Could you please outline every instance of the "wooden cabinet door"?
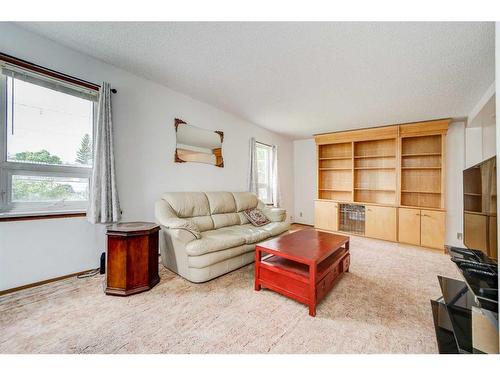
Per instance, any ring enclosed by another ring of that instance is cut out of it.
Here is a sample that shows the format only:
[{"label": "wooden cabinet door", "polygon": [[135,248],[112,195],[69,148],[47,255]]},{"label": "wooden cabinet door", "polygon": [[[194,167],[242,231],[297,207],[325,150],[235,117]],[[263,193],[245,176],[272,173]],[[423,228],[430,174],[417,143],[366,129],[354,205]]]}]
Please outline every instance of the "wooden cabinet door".
[{"label": "wooden cabinet door", "polygon": [[315,201],[315,228],[320,229],[331,231],[338,231],[338,205],[336,202],[322,201]]},{"label": "wooden cabinet door", "polygon": [[371,206],[365,206],[365,235],[369,237],[392,241],[396,241],[397,236],[396,229],[396,207]]},{"label": "wooden cabinet door", "polygon": [[420,245],[421,225],[421,213],[419,209],[399,208],[398,231],[398,238],[399,242],[407,243],[409,244]]},{"label": "wooden cabinet door", "polygon": [[465,224],[464,226],[465,230],[464,237],[465,245],[469,248],[484,251],[482,252],[487,253],[488,245],[488,222],[487,224],[488,217],[480,213],[477,214],[465,212],[464,217]]},{"label": "wooden cabinet door", "polygon": [[444,249],[445,223],[445,212],[439,211],[421,210],[421,246],[439,249]]}]

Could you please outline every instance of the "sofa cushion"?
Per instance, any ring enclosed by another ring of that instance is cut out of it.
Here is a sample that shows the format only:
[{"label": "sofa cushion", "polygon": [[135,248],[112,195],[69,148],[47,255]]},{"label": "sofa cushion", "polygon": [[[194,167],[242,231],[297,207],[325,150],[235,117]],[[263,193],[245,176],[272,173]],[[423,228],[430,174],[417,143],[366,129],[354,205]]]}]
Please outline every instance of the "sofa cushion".
[{"label": "sofa cushion", "polygon": [[238,225],[240,224],[240,218],[238,214],[233,212],[233,213],[220,214],[216,214],[212,215],[212,219],[214,224],[214,229],[222,228],[224,227]]},{"label": "sofa cushion", "polygon": [[257,207],[258,201],[258,200],[255,194],[248,192],[234,192],[236,193],[232,193],[236,204],[236,210],[237,212],[244,211],[244,210]]},{"label": "sofa cushion", "polygon": [[166,200],[170,205],[179,218],[189,218],[199,216],[205,216],[210,215],[209,203],[206,195],[202,192],[171,192],[162,194],[162,199]]},{"label": "sofa cushion", "polygon": [[228,230],[230,230],[236,234],[242,236],[245,240],[247,244],[254,244],[258,242],[262,241],[272,236],[271,235],[270,231],[264,229],[264,227],[256,227],[251,224],[247,224],[245,225],[239,225],[226,228]]},{"label": "sofa cushion", "polygon": [[254,246],[244,245],[243,245],[215,252],[205,254],[198,256],[188,256],[188,266],[196,269],[207,267],[220,262],[240,255],[245,253],[254,251]]},{"label": "sofa cushion", "polygon": [[190,242],[186,245],[186,253],[191,256],[197,256],[209,253],[234,247],[242,245],[246,243],[245,239],[240,235],[239,235],[234,232],[223,229],[212,230],[201,233],[201,239],[197,239]]},{"label": "sofa cushion", "polygon": [[233,257],[211,265],[207,267],[200,268],[188,267],[189,270],[186,278],[191,281],[197,283],[206,281],[214,278],[251,263],[254,261],[255,257],[254,253],[255,252],[252,251]]},{"label": "sofa cushion", "polygon": [[287,231],[289,229],[290,225],[289,223],[285,222],[272,222],[268,224],[264,225],[266,226],[259,227],[269,232],[271,236],[276,236]]},{"label": "sofa cushion", "polygon": [[245,216],[247,217],[251,224],[252,224],[259,227],[264,225],[270,223],[270,221],[262,212],[262,211],[256,208],[252,208],[254,209],[246,209],[244,212]]},{"label": "sofa cushion", "polygon": [[236,204],[233,195],[229,192],[206,192],[206,194],[209,204],[211,215],[215,214],[234,213],[236,212]]}]

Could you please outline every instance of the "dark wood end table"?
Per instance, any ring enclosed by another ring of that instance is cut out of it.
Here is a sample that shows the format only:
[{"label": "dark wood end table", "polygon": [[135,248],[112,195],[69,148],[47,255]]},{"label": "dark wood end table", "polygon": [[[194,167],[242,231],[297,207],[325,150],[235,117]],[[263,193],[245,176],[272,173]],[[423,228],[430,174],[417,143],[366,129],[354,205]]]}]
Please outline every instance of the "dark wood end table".
[{"label": "dark wood end table", "polygon": [[[342,274],[349,271],[350,260],[349,247],[349,237],[310,229],[306,229],[282,236],[262,243],[256,246],[255,273],[255,290],[259,291],[262,287],[275,291],[309,306],[309,315],[316,316],[316,304],[327,295]],[[262,253],[270,254],[262,258]]]},{"label": "dark wood end table", "polygon": [[125,296],[145,291],[150,289],[160,281],[158,271],[159,227],[156,223],[140,222],[116,223],[107,227],[107,257],[106,294]]}]

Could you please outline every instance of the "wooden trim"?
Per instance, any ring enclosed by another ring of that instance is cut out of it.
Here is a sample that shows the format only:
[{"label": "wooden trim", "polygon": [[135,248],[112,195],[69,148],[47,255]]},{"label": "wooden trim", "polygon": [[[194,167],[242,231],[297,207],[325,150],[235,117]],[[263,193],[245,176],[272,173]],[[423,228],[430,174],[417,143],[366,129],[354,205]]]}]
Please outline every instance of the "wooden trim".
[{"label": "wooden trim", "polygon": [[47,284],[53,282],[81,275],[89,272],[94,270],[96,269],[88,269],[90,270],[81,271],[79,272],[53,278],[37,282],[21,286],[13,288],[0,291],[0,296],[1,296],[19,291],[26,289],[35,287]]},{"label": "wooden trim", "polygon": [[38,73],[67,82],[73,84],[87,88],[92,90],[99,91],[100,87],[99,85],[65,74],[38,65],[0,52],[0,59],[6,62],[28,70]]},{"label": "wooden trim", "polygon": [[183,163],[187,161],[182,160],[178,155],[177,147],[174,154],[174,162],[179,163]]},{"label": "wooden trim", "polygon": [[339,132],[329,133],[315,136],[315,141],[317,145],[340,143],[379,140],[386,139],[397,138],[398,134],[398,125],[393,125],[389,126],[377,127],[372,128]]},{"label": "wooden trim", "polygon": [[418,121],[403,123],[389,124],[385,125],[373,126],[369,126],[364,128],[356,129],[351,129],[341,130],[330,132],[313,134],[313,137],[332,134],[339,133],[354,131],[360,130],[379,129],[384,127],[393,126],[402,126],[415,124],[432,122],[441,121],[456,122],[457,120],[461,120],[463,118],[440,118],[438,119],[426,120],[422,121]]},{"label": "wooden trim", "polygon": [[[349,141],[378,140],[399,137],[432,135],[439,134],[446,134],[449,125],[452,120],[451,118],[440,119],[400,124],[386,125],[366,128],[317,134],[313,135],[317,144],[326,144],[341,143]],[[422,130],[423,126],[427,129]]]},{"label": "wooden trim", "polygon": [[62,218],[81,217],[85,217],[87,213],[83,212],[77,213],[62,213],[50,214],[42,215],[44,214],[36,215],[25,215],[5,217],[0,217],[0,222],[17,221],[26,221],[35,220],[54,219]]},{"label": "wooden trim", "polygon": [[213,131],[220,136],[221,144],[223,143],[224,136],[224,132],[222,131]]},{"label": "wooden trim", "polygon": [[401,194],[402,172],[402,160],[401,162],[402,156],[402,140],[400,134],[400,127],[398,127],[398,137],[396,140],[396,166],[395,164],[396,170],[396,205],[399,206],[401,205]]},{"label": "wooden trim", "polygon": [[320,199],[320,171],[319,169],[321,164],[320,157],[320,146],[316,143],[315,142],[316,150],[316,199]]},{"label": "wooden trim", "polygon": [[442,209],[446,209],[446,170],[447,172],[446,163],[446,133],[445,133],[441,135],[441,170],[440,168],[441,176],[441,184],[440,188],[441,194],[441,204],[440,204]]},{"label": "wooden trim", "polygon": [[438,134],[445,135],[447,132],[451,119],[443,119],[445,120],[424,121],[424,122],[400,125],[400,138],[421,136],[434,135]]},{"label": "wooden trim", "polygon": [[174,125],[176,133],[178,130],[178,126],[183,124],[187,124],[186,122],[180,119],[176,118],[174,120]]}]

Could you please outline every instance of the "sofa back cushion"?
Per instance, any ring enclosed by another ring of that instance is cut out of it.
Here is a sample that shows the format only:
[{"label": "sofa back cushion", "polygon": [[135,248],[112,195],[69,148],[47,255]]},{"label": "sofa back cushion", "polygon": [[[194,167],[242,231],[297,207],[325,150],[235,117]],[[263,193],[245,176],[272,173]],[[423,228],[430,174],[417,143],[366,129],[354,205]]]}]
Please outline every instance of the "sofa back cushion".
[{"label": "sofa back cushion", "polygon": [[247,192],[238,192],[234,193],[226,192],[171,192],[162,194],[162,199],[168,203],[172,212],[180,218],[187,219],[192,223],[196,225],[201,232],[209,230],[221,228],[234,225],[241,225],[250,223],[242,211],[257,207],[259,202],[255,194]]},{"label": "sofa back cushion", "polygon": [[240,212],[245,210],[247,209],[251,209],[257,207],[258,201],[258,199],[256,195],[252,193],[248,192],[236,192],[231,194],[233,195],[236,205],[236,212]]},{"label": "sofa back cushion", "polygon": [[217,214],[236,213],[236,205],[235,200],[233,196],[230,192],[205,192],[209,203],[210,213],[212,215]]},{"label": "sofa back cushion", "polygon": [[214,224],[214,229],[217,229],[229,226],[236,225],[240,225],[241,223],[240,217],[238,213],[232,212],[234,213],[216,214],[212,215],[212,219]]},{"label": "sofa back cushion", "polygon": [[188,219],[197,226],[200,231],[205,231],[214,229],[213,221],[210,215],[209,203],[206,194],[202,192],[171,192],[162,194],[162,199],[167,202],[178,217]]}]

